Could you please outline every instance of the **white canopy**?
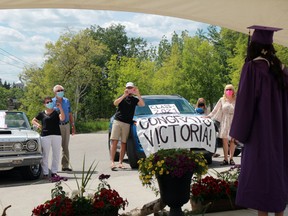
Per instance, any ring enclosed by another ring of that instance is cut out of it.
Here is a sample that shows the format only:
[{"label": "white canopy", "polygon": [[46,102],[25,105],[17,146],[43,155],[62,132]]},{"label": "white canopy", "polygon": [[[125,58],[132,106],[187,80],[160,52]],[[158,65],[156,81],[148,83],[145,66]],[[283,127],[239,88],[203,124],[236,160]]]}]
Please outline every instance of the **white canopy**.
[{"label": "white canopy", "polygon": [[260,25],[283,28],[283,30],[275,33],[274,36],[274,42],[288,47],[288,0],[81,0],[10,0],[0,0],[0,9],[17,9],[48,8],[86,9],[105,10],[117,11],[136,12],[169,16],[187,19],[195,21],[202,22],[226,28],[245,33],[248,33],[247,27],[253,25]]}]

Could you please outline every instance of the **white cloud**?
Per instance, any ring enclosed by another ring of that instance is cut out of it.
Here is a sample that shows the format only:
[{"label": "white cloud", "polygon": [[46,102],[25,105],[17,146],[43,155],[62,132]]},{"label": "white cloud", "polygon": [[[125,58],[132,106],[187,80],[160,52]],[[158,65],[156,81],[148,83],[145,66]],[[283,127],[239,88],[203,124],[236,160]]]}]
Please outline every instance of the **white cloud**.
[{"label": "white cloud", "polygon": [[[0,78],[9,82],[16,82],[18,79],[18,74],[23,71],[19,67],[20,63],[16,61],[12,61],[4,58],[2,49],[21,59],[30,64],[35,63],[39,65],[43,64],[44,58],[45,44],[49,41],[55,42],[63,32],[65,32],[68,28],[75,31],[79,31],[81,29],[88,28],[92,25],[98,25],[102,27],[108,27],[112,24],[124,24],[128,37],[141,37],[150,43],[157,44],[165,34],[169,40],[175,30],[178,34],[187,29],[190,34],[194,34],[197,28],[205,28],[206,25],[199,23],[181,19],[155,15],[125,12],[100,11],[94,10],[60,9],[14,9],[12,10],[1,10],[0,17]],[[4,64],[3,61],[4,61],[10,64]]]}]

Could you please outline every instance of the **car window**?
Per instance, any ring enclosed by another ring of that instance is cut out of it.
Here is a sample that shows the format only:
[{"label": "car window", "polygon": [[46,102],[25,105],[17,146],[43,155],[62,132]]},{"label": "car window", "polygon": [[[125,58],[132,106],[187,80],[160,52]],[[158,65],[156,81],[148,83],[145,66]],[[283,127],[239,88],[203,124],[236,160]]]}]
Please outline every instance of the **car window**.
[{"label": "car window", "polygon": [[5,115],[1,115],[3,124],[2,123],[1,128],[28,128],[30,127],[29,123],[28,123],[26,118],[22,112],[6,112]]},{"label": "car window", "polygon": [[189,102],[183,99],[178,98],[174,98],[156,99],[152,99],[144,98],[145,104],[145,105],[146,106],[142,107],[137,106],[135,111],[135,115],[148,115],[152,114],[151,107],[154,107],[151,105],[161,105],[163,106],[171,104],[176,106],[177,108],[177,110],[176,112],[175,109],[171,110],[171,113],[178,113],[177,111],[179,111],[179,113],[183,114],[196,114],[196,112]]}]

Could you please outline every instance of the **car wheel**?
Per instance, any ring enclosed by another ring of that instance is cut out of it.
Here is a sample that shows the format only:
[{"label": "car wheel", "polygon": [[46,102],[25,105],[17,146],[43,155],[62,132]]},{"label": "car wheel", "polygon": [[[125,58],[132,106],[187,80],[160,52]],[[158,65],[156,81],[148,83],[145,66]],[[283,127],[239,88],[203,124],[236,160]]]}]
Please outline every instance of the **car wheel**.
[{"label": "car wheel", "polygon": [[[110,158],[110,152],[111,142],[110,138],[110,134],[109,132],[108,139],[108,144],[109,156],[109,160]],[[120,154],[116,149],[115,158],[114,156],[114,161],[119,161],[120,155]]]},{"label": "car wheel", "polygon": [[241,149],[237,148],[236,147],[234,154],[234,156],[236,156],[240,155],[241,151]]},{"label": "car wheel", "polygon": [[42,170],[42,168],[40,164],[36,164],[36,165],[25,166],[20,168],[21,174],[23,178],[23,179],[28,180],[35,180],[39,178],[41,174]]},{"label": "car wheel", "polygon": [[211,153],[205,153],[204,156],[206,160],[208,165],[212,164],[212,158],[213,154]]},{"label": "car wheel", "polygon": [[131,136],[130,135],[127,141],[127,154],[129,163],[131,168],[133,169],[137,169],[138,167],[138,163],[137,163],[140,158],[139,158],[137,153],[136,150],[135,142],[133,137]]}]

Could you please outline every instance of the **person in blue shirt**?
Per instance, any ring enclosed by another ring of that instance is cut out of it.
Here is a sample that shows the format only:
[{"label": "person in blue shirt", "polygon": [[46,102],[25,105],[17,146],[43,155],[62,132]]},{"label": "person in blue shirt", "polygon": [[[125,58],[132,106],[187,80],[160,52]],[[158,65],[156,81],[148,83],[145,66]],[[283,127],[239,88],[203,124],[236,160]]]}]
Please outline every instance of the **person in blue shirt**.
[{"label": "person in blue shirt", "polygon": [[60,85],[55,85],[53,89],[55,96],[52,100],[54,104],[59,103],[61,104],[65,114],[65,119],[62,121],[60,121],[60,127],[62,139],[62,158],[61,162],[62,166],[62,171],[72,171],[72,170],[69,166],[70,159],[69,152],[70,128],[72,132],[72,135],[74,135],[76,131],[74,121],[73,115],[71,109],[70,102],[68,98],[64,97],[64,87]]}]

